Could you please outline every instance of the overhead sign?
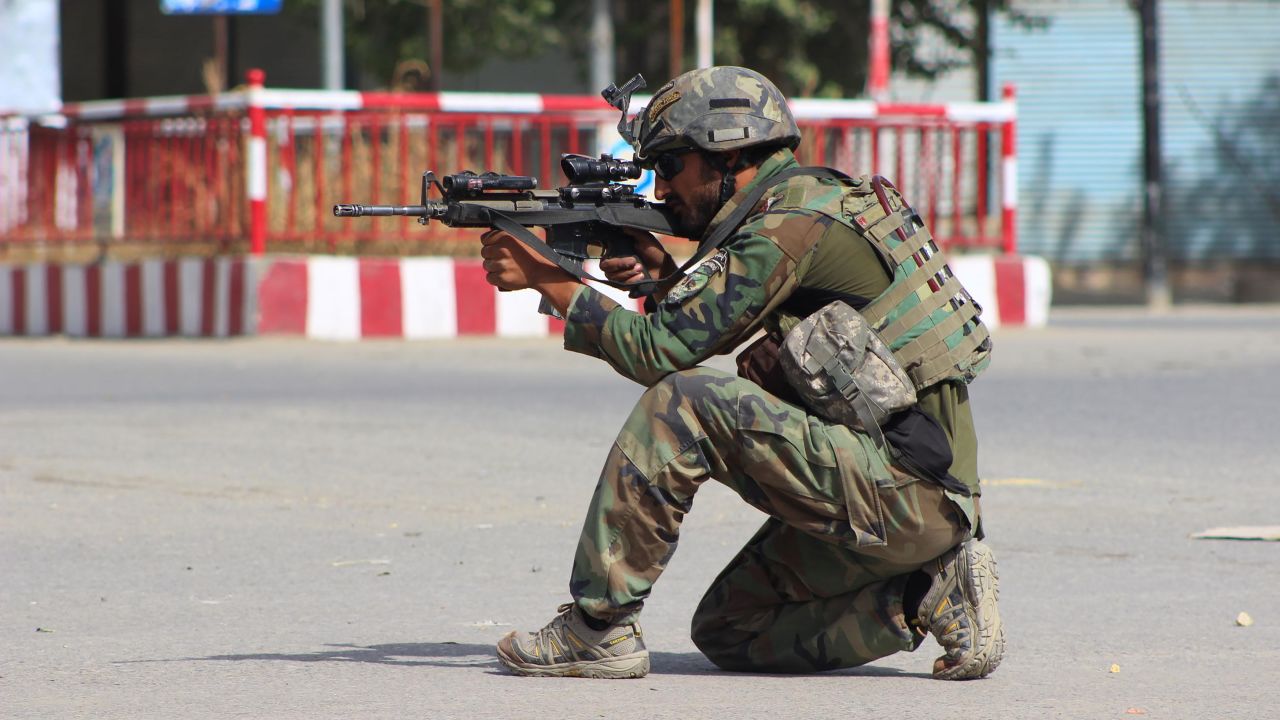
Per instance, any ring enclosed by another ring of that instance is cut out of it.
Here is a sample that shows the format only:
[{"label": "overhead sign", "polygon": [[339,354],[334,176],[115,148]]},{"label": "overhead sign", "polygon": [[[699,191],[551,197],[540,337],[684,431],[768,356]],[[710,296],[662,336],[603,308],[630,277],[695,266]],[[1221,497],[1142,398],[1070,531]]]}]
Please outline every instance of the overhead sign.
[{"label": "overhead sign", "polygon": [[163,14],[278,14],[282,8],[283,0],[161,0],[160,4]]}]

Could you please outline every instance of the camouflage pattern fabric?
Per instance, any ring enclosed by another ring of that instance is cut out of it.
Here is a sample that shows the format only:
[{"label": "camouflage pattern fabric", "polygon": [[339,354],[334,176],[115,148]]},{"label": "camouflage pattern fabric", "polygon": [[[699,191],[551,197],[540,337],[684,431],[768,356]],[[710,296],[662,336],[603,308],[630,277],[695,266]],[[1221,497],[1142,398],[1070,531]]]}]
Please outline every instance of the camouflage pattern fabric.
[{"label": "camouflage pattern fabric", "polygon": [[[669,373],[689,368],[714,355],[727,352],[748,339],[798,285],[797,266],[834,220],[824,215],[803,209],[805,203],[827,202],[842,192],[841,186],[802,176],[783,183],[767,194],[779,208],[750,217],[720,252],[673,287],[650,316],[627,311],[589,285],[578,290],[568,309],[564,339],[566,349],[601,358],[621,374],[649,387]],[[791,151],[781,150],[761,164],[759,178],[797,165]],[[705,233],[709,234],[730,215],[754,183],[740,190],[714,217]]]},{"label": "camouflage pattern fabric", "polygon": [[749,381],[718,370],[701,368],[670,374],[643,395],[612,448],[587,515],[573,569],[570,593],[587,614],[620,622],[632,622],[677,547],[680,525],[702,483],[713,477],[772,517],[711,586],[694,617],[693,639],[711,660],[726,669],[801,672],[854,666],[919,645],[903,618],[902,597],[905,575],[959,543],[969,533],[965,513],[941,487],[903,473],[863,434],[829,423],[771,395]]},{"label": "camouflage pattern fabric", "polygon": [[[633,620],[676,548],[681,523],[702,483],[714,477],[773,518],[721,575],[702,602],[694,623],[694,640],[712,660],[725,668],[804,671],[856,665],[917,645],[901,617],[904,576],[954,546],[977,526],[976,501],[900,472],[869,438],[780,400],[746,379],[696,365],[713,355],[730,352],[760,330],[799,285],[821,239],[840,227],[830,215],[811,209],[830,205],[845,189],[834,182],[798,176],[771,189],[760,206],[713,257],[673,287],[648,315],[628,311],[592,287],[579,288],[566,314],[565,348],[606,360],[619,373],[648,387],[611,449],[585,521],[571,579],[571,593],[581,609],[598,619]],[[713,232],[756,183],[797,163],[785,148],[764,161],[757,176],[721,209],[706,232]],[[969,422],[967,407],[953,403],[943,408],[959,415],[942,420],[950,428]],[[877,262],[872,271],[887,285],[887,276]]]},{"label": "camouflage pattern fabric", "polygon": [[648,105],[637,114],[628,133],[633,137],[637,159],[644,161],[659,153],[682,147],[695,147],[712,152],[720,152],[767,143],[775,143],[793,150],[800,142],[800,133],[785,98],[772,82],[757,72],[741,67],[719,66],[689,71],[670,81],[655,92]]}]

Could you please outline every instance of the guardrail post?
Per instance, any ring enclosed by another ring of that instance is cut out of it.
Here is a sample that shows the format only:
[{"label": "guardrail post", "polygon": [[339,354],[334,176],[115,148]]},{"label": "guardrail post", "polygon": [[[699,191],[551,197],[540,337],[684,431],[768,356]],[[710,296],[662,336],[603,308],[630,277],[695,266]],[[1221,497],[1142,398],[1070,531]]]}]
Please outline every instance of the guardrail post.
[{"label": "guardrail post", "polygon": [[262,103],[261,94],[266,76],[263,70],[255,68],[246,72],[249,87],[247,112],[250,123],[250,131],[246,186],[250,210],[250,251],[252,255],[259,256],[265,254],[266,236],[266,202],[268,177],[267,166],[266,113]]},{"label": "guardrail post", "polygon": [[[1016,113],[1003,124],[1001,132],[1002,179],[1002,249],[1005,254],[1014,255],[1017,251],[1017,230],[1016,223],[1018,187],[1017,182],[1016,125]],[[1014,83],[1007,83],[1003,86],[1002,95],[1004,102],[1013,105],[1016,100],[1016,89]]]}]

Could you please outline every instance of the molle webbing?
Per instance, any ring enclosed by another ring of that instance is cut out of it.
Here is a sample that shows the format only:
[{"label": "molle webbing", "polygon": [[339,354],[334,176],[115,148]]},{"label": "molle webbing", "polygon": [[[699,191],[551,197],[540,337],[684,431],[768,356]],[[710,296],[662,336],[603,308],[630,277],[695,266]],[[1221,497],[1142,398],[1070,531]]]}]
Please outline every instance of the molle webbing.
[{"label": "molle webbing", "polygon": [[891,349],[919,390],[948,379],[971,380],[987,365],[990,347],[988,331],[979,318],[981,309],[950,270],[927,229],[917,223],[911,210],[888,182],[877,176],[868,184],[876,191],[868,206],[852,217],[852,225],[875,246],[893,271],[893,283],[862,311]]}]

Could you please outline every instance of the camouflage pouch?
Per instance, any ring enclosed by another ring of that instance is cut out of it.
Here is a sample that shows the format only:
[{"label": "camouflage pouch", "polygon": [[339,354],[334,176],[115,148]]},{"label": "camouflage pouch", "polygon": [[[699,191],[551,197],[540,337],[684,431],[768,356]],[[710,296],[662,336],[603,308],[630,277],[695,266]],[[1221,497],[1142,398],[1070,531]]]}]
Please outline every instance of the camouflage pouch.
[{"label": "camouflage pouch", "polygon": [[783,340],[780,359],[786,379],[813,412],[827,419],[867,433],[883,448],[886,444],[879,425],[893,413],[911,407],[917,400],[914,385],[888,347],[866,321],[862,314],[842,301],[836,301],[811,314],[792,329]]}]

